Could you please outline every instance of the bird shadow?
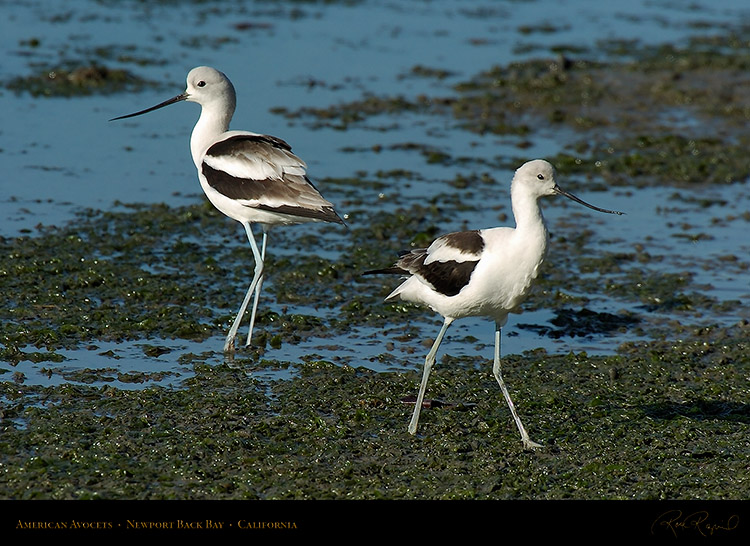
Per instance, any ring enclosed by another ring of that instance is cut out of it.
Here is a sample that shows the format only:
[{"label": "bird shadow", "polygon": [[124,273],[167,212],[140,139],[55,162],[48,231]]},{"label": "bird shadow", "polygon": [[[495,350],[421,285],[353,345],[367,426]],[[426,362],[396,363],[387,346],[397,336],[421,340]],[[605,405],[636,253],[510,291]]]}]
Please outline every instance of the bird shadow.
[{"label": "bird shadow", "polygon": [[669,421],[683,417],[700,421],[719,420],[746,424],[750,423],[750,405],[742,403],[699,399],[686,402],[679,403],[665,402],[647,405],[642,408],[645,414],[654,419]]},{"label": "bird shadow", "polygon": [[609,334],[615,332],[621,332],[630,328],[639,323],[640,319],[628,314],[597,313],[584,308],[577,310],[567,309],[555,310],[555,316],[550,322],[554,327],[542,325],[521,323],[516,326],[520,328],[536,332],[538,334],[554,339],[565,337],[584,337],[599,334]]}]

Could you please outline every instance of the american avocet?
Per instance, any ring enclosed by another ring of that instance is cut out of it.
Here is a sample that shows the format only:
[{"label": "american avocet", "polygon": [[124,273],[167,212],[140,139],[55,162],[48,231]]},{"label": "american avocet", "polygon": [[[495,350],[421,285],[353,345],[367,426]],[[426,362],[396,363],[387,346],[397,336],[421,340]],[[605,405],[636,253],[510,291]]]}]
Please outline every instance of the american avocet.
[{"label": "american avocet", "polygon": [[[190,147],[201,186],[209,200],[219,211],[238,221],[244,226],[255,260],[254,276],[238,313],[225,341],[224,351],[234,351],[234,339],[250,299],[254,295],[247,341],[248,346],[251,342],[258,302],[264,275],[264,262],[268,230],[274,225],[288,225],[314,221],[344,223],[330,202],[324,199],[306,176],[306,163],[291,152],[291,147],[284,141],[278,138],[246,131],[228,130],[236,105],[235,90],[230,80],[220,71],[204,66],[192,69],[187,76],[186,91],[149,109],[114,118],[110,121],[138,116],[181,101],[195,102],[201,105],[201,114],[191,134]],[[251,225],[258,223],[262,229],[262,242],[259,250]]]},{"label": "american avocet", "polygon": [[548,244],[548,233],[538,201],[540,197],[559,194],[600,212],[619,214],[623,213],[594,207],[562,189],[556,184],[556,172],[551,164],[543,160],[534,160],[524,164],[516,171],[511,184],[512,208],[516,223],[516,228],[502,227],[452,233],[439,237],[428,248],[402,252],[397,262],[390,268],[365,272],[370,275],[378,273],[408,275],[407,279],[388,296],[386,300],[399,296],[404,300],[426,305],[444,317],[443,325],[426,357],[421,384],[408,431],[415,435],[429,375],[436,358],[436,354],[447,329],[454,320],[465,317],[478,316],[493,319],[495,323],[495,344],[493,373],[502,391],[520,433],[525,448],[542,447],[530,439],[517,413],[501,374],[500,353],[501,329],[508,317],[525,299],[545,257]]}]

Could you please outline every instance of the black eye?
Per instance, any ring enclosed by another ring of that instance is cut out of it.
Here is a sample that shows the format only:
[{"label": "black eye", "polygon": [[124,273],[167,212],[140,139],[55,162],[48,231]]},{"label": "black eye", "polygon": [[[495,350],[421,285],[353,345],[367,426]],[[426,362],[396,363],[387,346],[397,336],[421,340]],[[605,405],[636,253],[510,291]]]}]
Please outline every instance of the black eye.
[{"label": "black eye", "polygon": [[205,87],[206,83],[205,81],[200,81],[195,85],[198,87]]},{"label": "black eye", "polygon": [[538,174],[537,177],[540,180],[544,180],[544,175],[540,174]]}]

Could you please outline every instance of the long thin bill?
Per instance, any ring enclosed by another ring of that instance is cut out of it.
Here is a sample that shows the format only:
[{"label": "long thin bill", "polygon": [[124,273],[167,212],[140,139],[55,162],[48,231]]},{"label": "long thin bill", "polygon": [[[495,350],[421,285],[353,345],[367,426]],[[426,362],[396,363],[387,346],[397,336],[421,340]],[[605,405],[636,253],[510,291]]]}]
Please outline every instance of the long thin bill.
[{"label": "long thin bill", "polygon": [[612,214],[622,215],[625,213],[618,211],[610,210],[597,207],[586,202],[572,194],[564,190],[558,186],[555,186],[555,192],[581,204],[589,208],[600,212]]},{"label": "long thin bill", "polygon": [[178,95],[159,104],[141,111],[113,118],[108,121],[118,120],[138,116],[143,114],[148,113],[180,101],[186,100],[188,97],[188,93],[183,93]]}]

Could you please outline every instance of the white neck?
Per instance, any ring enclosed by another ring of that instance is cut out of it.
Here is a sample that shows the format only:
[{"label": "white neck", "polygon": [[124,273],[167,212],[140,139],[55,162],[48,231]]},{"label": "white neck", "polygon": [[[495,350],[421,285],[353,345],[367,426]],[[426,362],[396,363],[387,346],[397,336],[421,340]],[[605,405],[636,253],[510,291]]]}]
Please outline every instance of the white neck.
[{"label": "white neck", "polygon": [[538,201],[538,197],[530,194],[526,191],[522,191],[512,185],[511,190],[513,212],[516,222],[516,228],[513,232],[513,239],[525,249],[519,255],[519,260],[527,260],[527,264],[531,265],[531,278],[535,278],[539,267],[546,256],[548,245],[548,234],[545,221]]},{"label": "white neck", "polygon": [[218,136],[227,131],[235,108],[233,100],[230,105],[213,103],[202,106],[201,115],[192,132],[190,143],[191,153],[195,164],[199,169],[203,155],[210,145],[216,140]]},{"label": "white neck", "polygon": [[537,230],[546,231],[545,221],[540,207],[538,201],[538,197],[530,195],[528,192],[520,191],[516,185],[512,183],[511,188],[511,194],[512,208],[516,224],[516,230],[523,231]]}]

